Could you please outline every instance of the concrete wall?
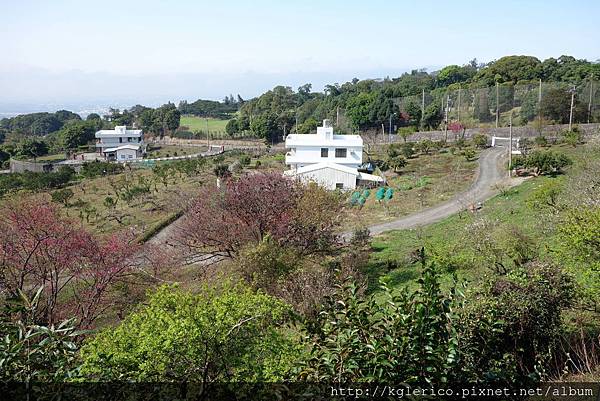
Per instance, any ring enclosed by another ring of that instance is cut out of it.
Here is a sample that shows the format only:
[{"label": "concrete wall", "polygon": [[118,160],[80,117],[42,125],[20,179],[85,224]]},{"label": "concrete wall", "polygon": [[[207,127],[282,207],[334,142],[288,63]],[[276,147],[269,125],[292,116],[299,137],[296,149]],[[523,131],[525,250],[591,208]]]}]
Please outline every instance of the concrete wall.
[{"label": "concrete wall", "polygon": [[37,172],[50,172],[54,171],[57,166],[52,163],[40,163],[11,159],[10,162],[10,173],[21,173],[26,171]]}]

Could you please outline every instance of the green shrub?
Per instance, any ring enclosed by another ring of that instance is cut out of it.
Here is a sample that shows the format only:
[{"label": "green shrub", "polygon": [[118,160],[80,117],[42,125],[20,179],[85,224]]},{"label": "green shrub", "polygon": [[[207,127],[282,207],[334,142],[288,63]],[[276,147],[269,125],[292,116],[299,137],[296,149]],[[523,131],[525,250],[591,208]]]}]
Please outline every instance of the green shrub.
[{"label": "green shrub", "polygon": [[437,271],[433,265],[425,265],[418,287],[415,291],[404,290],[394,293],[384,284],[380,294],[363,297],[357,286],[350,281],[346,282],[328,302],[320,314],[312,332],[307,333],[311,343],[311,355],[301,366],[299,378],[311,381],[344,382],[371,381],[429,385],[446,383],[461,373],[462,365],[458,347],[460,339],[455,325],[456,311],[460,304],[460,297],[452,290],[442,292]]},{"label": "green shrub", "polygon": [[298,339],[292,339],[283,327],[290,319],[290,309],[279,300],[243,287],[234,287],[227,284],[219,290],[205,288],[200,294],[192,294],[172,287],[164,286],[151,296],[145,305],[130,315],[117,327],[106,329],[88,341],[81,349],[82,366],[79,373],[88,380],[119,380],[143,382],[152,381],[182,381],[208,383],[214,382],[271,381],[281,380],[299,354]]},{"label": "green shrub", "polygon": [[124,166],[121,164],[99,161],[95,161],[91,162],[84,162],[79,173],[86,178],[92,178],[104,175],[108,175],[117,174],[124,170]]}]

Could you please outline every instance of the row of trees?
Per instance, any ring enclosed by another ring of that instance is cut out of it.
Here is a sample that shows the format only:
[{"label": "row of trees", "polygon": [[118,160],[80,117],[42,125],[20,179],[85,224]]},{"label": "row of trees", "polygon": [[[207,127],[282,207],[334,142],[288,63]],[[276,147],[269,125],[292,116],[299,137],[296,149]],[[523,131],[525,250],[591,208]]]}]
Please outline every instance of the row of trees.
[{"label": "row of trees", "polygon": [[[524,56],[508,56],[487,64],[479,64],[474,60],[463,66],[451,65],[431,74],[423,70],[415,70],[393,79],[375,80],[354,80],[341,84],[326,85],[324,93],[314,93],[309,83],[293,91],[290,87],[278,86],[258,97],[242,104],[238,116],[231,124],[228,133],[250,131],[255,135],[270,140],[276,140],[291,132],[305,133],[314,130],[315,124],[325,118],[335,121],[338,131],[381,129],[382,125],[388,130],[391,121],[392,126],[410,126],[433,129],[438,127],[445,117],[445,110],[448,106],[455,114],[458,103],[474,108],[473,117],[480,122],[494,121],[496,111],[501,113],[522,106],[520,121],[526,123],[539,115],[561,124],[569,119],[570,95],[568,85],[580,85],[591,80],[600,80],[600,65],[568,56],[540,61],[534,57]],[[538,85],[538,79],[548,82],[565,84],[545,90],[540,105],[537,90],[530,90],[525,95],[517,94],[517,85]],[[575,121],[586,121],[589,111],[585,102],[575,97]],[[496,106],[495,86],[496,82],[502,85]],[[463,88],[462,99],[457,99],[458,87]],[[424,112],[422,106],[422,90],[426,92]],[[450,106],[447,100],[452,97]]]},{"label": "row of trees", "polygon": [[18,133],[29,136],[44,136],[59,130],[70,120],[80,121],[81,117],[77,114],[66,110],[60,110],[54,113],[43,112],[39,113],[33,113],[20,115],[10,118],[4,118],[0,120],[0,133],[6,134],[12,132]]},{"label": "row of trees", "polygon": [[[126,110],[110,109],[110,113],[102,118],[97,113],[91,113],[84,121],[76,114],[65,111],[60,111],[53,114],[47,113],[37,113],[18,116],[11,119],[3,119],[0,125],[0,131],[5,130],[5,142],[0,148],[0,165],[7,161],[10,157],[33,159],[52,153],[65,152],[65,156],[77,150],[89,151],[89,145],[95,141],[94,133],[101,129],[111,129],[117,125],[135,126],[143,129],[146,134],[161,136],[172,133],[179,127],[181,113],[174,104],[168,103],[155,109],[139,105]],[[52,125],[43,129],[39,128],[49,120],[53,121]]]},{"label": "row of trees", "polygon": [[189,114],[202,117],[207,117],[223,119],[228,118],[231,114],[235,113],[244,102],[241,96],[238,94],[236,99],[232,95],[226,96],[222,102],[200,99],[199,99],[189,104],[186,100],[179,102],[178,109],[182,114]]}]

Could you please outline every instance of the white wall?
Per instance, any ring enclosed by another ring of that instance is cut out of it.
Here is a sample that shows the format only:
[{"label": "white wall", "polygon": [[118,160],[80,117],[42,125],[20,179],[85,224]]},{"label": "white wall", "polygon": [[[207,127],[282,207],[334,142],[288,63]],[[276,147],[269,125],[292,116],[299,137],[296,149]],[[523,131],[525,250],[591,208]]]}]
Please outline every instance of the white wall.
[{"label": "white wall", "polygon": [[321,146],[303,146],[301,147],[296,147],[295,151],[289,150],[292,155],[286,155],[286,164],[290,165],[294,164],[303,165],[307,165],[324,162],[331,162],[357,168],[362,164],[362,147],[345,147],[341,146],[340,148],[347,148],[347,156],[344,158],[335,158],[335,151],[336,147],[326,146],[322,146],[329,149],[327,158],[321,157]]},{"label": "white wall", "polygon": [[127,160],[132,160],[136,158],[137,158],[137,151],[130,149],[123,149],[116,151],[116,156],[118,161]]},{"label": "white wall", "polygon": [[129,144],[136,145],[141,145],[143,148],[143,142],[142,138],[138,137],[121,137],[123,141],[119,142],[119,137],[103,137],[99,138],[101,142],[96,144],[96,147],[103,149],[109,148],[113,148]]},{"label": "white wall", "polygon": [[312,181],[330,190],[336,189],[336,183],[343,183],[344,187],[343,189],[354,189],[356,186],[356,175],[331,168],[325,168],[309,172],[298,174],[298,177],[303,181]]}]

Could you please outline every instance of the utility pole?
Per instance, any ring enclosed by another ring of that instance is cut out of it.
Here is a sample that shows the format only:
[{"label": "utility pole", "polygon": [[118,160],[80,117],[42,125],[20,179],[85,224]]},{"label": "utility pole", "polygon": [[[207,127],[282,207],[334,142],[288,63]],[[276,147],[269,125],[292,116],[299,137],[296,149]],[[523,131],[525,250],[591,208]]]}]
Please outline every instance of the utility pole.
[{"label": "utility pole", "polygon": [[588,109],[588,114],[587,123],[589,124],[591,120],[592,107],[593,93],[593,81],[590,77],[590,91]]},{"label": "utility pole", "polygon": [[496,83],[496,121],[495,125],[497,129],[499,126],[499,85],[497,81]]},{"label": "utility pole", "polygon": [[458,90],[458,94],[457,115],[457,119],[460,124],[460,115],[461,97],[461,90],[460,86]]},{"label": "utility pole", "polygon": [[571,90],[571,102],[570,107],[569,126],[569,132],[573,131],[572,130],[573,115],[574,101],[575,93],[576,89],[574,85],[573,88]]},{"label": "utility pole", "polygon": [[539,81],[538,96],[538,106],[537,104],[538,112],[538,117],[540,129],[540,136],[541,134],[542,117],[541,112],[542,90],[542,80],[540,77]]},{"label": "utility pole", "polygon": [[391,113],[389,117],[389,142],[391,145],[392,141],[392,117],[396,115],[396,113]]},{"label": "utility pole", "polygon": [[[448,121],[448,117],[449,99],[449,95],[447,95],[446,106],[446,107],[444,110],[444,128],[445,142],[447,142],[447,137]],[[442,99],[442,105],[443,103],[443,97]]]},{"label": "utility pole", "polygon": [[424,120],[425,102],[425,91],[423,87],[422,92],[422,96],[421,113],[422,111],[421,118],[421,129],[424,125]]},{"label": "utility pole", "polygon": [[511,112],[509,116],[509,178],[513,177],[512,176],[512,127],[512,109]]},{"label": "utility pole", "polygon": [[340,126],[339,125],[339,106],[337,106],[336,111],[336,127]]},{"label": "utility pole", "polygon": [[298,122],[297,113],[295,116],[295,129],[297,135],[298,133]]},{"label": "utility pole", "polygon": [[206,124],[206,128],[207,142],[208,151],[210,151],[210,136],[208,126],[208,118],[205,119]]}]

